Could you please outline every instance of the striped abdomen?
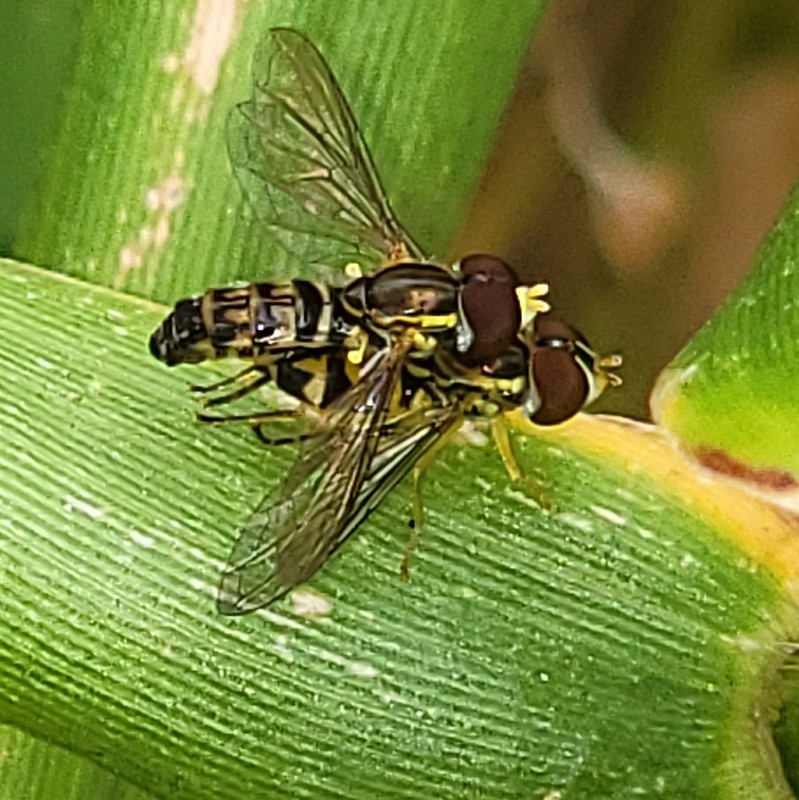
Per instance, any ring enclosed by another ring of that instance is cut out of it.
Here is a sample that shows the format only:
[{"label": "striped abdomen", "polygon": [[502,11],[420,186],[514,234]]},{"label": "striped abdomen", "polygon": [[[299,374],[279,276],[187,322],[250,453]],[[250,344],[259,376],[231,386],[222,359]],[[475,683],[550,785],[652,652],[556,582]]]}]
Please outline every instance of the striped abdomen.
[{"label": "striped abdomen", "polygon": [[210,290],[200,297],[181,300],[150,338],[150,351],[155,357],[171,366],[182,363],[196,363],[209,359],[232,356],[266,362],[273,360],[283,350],[290,350],[296,347],[311,348],[339,343],[349,332],[348,316],[340,307],[338,300],[339,291],[310,281],[296,280],[287,284],[255,283],[241,287]]}]

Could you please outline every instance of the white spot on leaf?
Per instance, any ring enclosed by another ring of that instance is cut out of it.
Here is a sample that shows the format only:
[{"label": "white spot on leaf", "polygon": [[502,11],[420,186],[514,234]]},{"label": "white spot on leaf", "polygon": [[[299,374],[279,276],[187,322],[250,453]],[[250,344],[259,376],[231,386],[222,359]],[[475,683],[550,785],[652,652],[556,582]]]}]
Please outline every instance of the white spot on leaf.
[{"label": "white spot on leaf", "polygon": [[171,218],[176,210],[183,205],[187,197],[188,187],[186,181],[174,170],[158,184],[146,190],[143,201],[149,217],[147,223],[140,228],[134,240],[127,243],[120,251],[119,266],[115,282],[116,286],[120,286],[130,272],[140,268],[148,256],[155,251],[162,249],[167,244],[171,228]]},{"label": "white spot on leaf", "polygon": [[346,670],[357,677],[367,678],[371,679],[377,677],[380,673],[375,667],[365,662],[355,661],[347,663],[345,666]]},{"label": "white spot on leaf", "polygon": [[571,527],[586,533],[592,533],[594,530],[594,524],[590,519],[580,516],[575,513],[569,511],[555,514],[555,519]]},{"label": "white spot on leaf", "polygon": [[278,636],[273,644],[270,648],[273,653],[287,663],[293,663],[295,659],[295,655],[289,646],[287,638],[284,636]]},{"label": "white spot on leaf", "polygon": [[106,512],[103,509],[99,508],[84,500],[73,496],[66,496],[64,499],[64,510],[68,513],[78,512],[92,519],[96,520],[104,517]]},{"label": "white spot on leaf", "polygon": [[153,538],[135,530],[130,532],[129,536],[131,541],[136,545],[143,548],[150,548],[155,544],[155,540]]},{"label": "white spot on leaf", "polygon": [[299,616],[315,618],[326,617],[330,615],[332,611],[333,601],[329,598],[322,595],[308,587],[301,587],[291,592],[290,599],[292,611]]},{"label": "white spot on leaf", "polygon": [[218,81],[221,63],[234,37],[236,26],[236,14],[241,4],[232,0],[199,0],[194,15],[189,43],[181,59],[183,65],[197,88],[205,94],[210,95],[214,90]]},{"label": "white spot on leaf", "polygon": [[590,507],[594,514],[612,524],[619,526],[626,526],[628,520],[624,517],[611,509],[597,505],[593,505]]}]

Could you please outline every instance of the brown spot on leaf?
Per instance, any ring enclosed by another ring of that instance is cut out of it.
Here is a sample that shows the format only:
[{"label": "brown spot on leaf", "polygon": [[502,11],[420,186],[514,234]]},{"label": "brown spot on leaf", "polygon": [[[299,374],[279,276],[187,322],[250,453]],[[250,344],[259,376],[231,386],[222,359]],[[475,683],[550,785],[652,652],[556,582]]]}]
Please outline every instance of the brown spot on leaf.
[{"label": "brown spot on leaf", "polygon": [[799,482],[792,473],[778,468],[762,467],[756,467],[734,459],[730,455],[719,449],[705,447],[696,450],[696,458],[705,467],[728,476],[756,484],[758,487],[775,491],[785,491],[799,489]]}]

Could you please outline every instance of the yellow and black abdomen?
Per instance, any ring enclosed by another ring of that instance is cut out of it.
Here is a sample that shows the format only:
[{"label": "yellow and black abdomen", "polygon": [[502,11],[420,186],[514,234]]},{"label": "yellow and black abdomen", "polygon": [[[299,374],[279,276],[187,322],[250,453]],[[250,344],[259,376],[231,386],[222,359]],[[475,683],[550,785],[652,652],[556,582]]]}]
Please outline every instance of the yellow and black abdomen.
[{"label": "yellow and black abdomen", "polygon": [[309,348],[333,345],[332,338],[346,337],[350,327],[338,307],[338,291],[310,281],[296,280],[286,284],[256,283],[241,287],[212,289],[199,297],[181,300],[150,338],[150,351],[155,357],[171,366],[183,363],[198,363],[208,359],[231,357],[268,362],[280,357],[281,351],[298,347]]}]

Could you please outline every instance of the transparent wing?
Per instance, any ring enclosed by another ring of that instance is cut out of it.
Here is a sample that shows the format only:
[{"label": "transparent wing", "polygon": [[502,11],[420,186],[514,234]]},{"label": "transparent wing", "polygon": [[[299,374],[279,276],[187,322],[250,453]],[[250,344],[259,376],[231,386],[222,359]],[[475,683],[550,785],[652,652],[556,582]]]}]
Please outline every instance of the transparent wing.
[{"label": "transparent wing", "polygon": [[456,430],[463,417],[460,403],[447,406],[425,409],[396,427],[386,426],[380,438],[380,443],[357,497],[340,532],[340,540],[344,541],[368,516],[421,459],[436,445],[445,441],[449,434]]},{"label": "transparent wing", "polygon": [[276,497],[266,496],[240,532],[222,576],[217,599],[218,610],[226,615],[246,613],[268,604],[314,574],[355,528],[347,523],[378,448],[379,435],[386,420],[388,407],[409,345],[399,343],[391,349],[378,352],[364,369],[362,378],[331,407],[332,417],[328,428],[304,441],[297,459]]},{"label": "transparent wing", "polygon": [[393,215],[369,154],[345,98],[319,51],[301,33],[288,29],[273,29],[265,36],[253,61],[253,99],[234,108],[228,120],[228,144],[232,165],[243,190],[258,217],[285,248],[308,262],[337,269],[352,260],[373,268],[403,244],[410,255],[421,259],[422,253]]}]

